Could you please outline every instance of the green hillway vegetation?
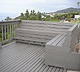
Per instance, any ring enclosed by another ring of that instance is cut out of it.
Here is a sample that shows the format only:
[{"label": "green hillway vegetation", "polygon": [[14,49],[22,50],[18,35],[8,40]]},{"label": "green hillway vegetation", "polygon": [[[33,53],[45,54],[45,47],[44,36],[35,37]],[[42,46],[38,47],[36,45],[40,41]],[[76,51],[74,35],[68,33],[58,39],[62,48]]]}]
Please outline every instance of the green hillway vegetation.
[{"label": "green hillway vegetation", "polygon": [[[47,15],[44,13],[39,12],[39,10],[36,14],[35,10],[31,10],[30,14],[28,10],[28,8],[25,13],[21,13],[21,15],[20,16],[15,18],[15,19],[28,20],[35,20],[48,21],[57,21],[58,22],[62,20],[65,20],[70,22],[72,19],[73,21],[73,19],[75,15],[79,15],[79,12],[75,12],[62,14],[58,14],[56,11],[56,14],[52,17],[49,15]],[[10,20],[12,19],[8,17],[4,20]],[[75,23],[79,23],[78,22],[76,19]],[[42,18],[42,14],[43,16],[46,18]]]},{"label": "green hillway vegetation", "polygon": [[[66,20],[70,22],[72,19],[72,17],[73,19],[75,15],[79,15],[79,12],[75,12],[62,14],[58,14],[56,11],[56,15],[55,13],[54,17],[49,16],[51,15],[45,15],[45,14],[38,11],[36,14],[35,10],[31,10],[30,14],[28,10],[29,9],[27,9],[25,14],[21,13],[21,15],[16,19],[27,20],[35,20],[48,21],[57,21],[58,22],[62,20]],[[43,15],[45,17],[47,18],[42,18],[41,16]],[[77,20],[76,21],[77,23]]]}]

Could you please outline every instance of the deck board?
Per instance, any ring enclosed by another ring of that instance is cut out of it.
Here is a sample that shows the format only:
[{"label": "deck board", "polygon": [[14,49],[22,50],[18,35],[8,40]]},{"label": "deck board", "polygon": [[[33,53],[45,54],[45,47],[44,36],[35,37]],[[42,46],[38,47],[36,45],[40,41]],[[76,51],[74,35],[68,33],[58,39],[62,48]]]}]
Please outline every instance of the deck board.
[{"label": "deck board", "polygon": [[45,47],[42,46],[32,45],[20,43],[14,43],[4,46],[3,47],[1,51],[0,49],[0,72],[56,72],[56,70],[62,72],[64,71],[65,72],[67,71],[62,68],[59,68],[51,66],[46,66],[44,62],[44,59],[41,59],[40,57],[45,51]]}]

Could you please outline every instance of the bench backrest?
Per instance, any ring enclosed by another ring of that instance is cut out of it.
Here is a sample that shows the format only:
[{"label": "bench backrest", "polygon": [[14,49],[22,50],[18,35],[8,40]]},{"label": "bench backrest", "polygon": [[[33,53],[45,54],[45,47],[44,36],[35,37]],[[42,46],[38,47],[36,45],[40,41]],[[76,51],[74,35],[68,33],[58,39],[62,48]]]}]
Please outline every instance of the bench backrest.
[{"label": "bench backrest", "polygon": [[49,31],[60,32],[66,32],[75,24],[69,24],[65,23],[65,24],[61,22],[54,22],[44,21],[40,21],[26,20],[22,20],[21,23],[20,28],[26,29],[39,30]]},{"label": "bench backrest", "polygon": [[76,48],[76,44],[78,40],[77,40],[78,26],[76,23],[75,25],[68,30],[67,33],[61,33],[59,34],[48,42],[45,44],[49,45],[60,46],[68,48],[70,48],[70,52],[74,52],[75,48]]},{"label": "bench backrest", "polygon": [[70,28],[67,32],[67,35],[65,41],[63,45],[65,47],[71,48],[70,52],[71,50],[73,52],[75,50],[76,44],[78,40],[77,39],[78,29],[78,25],[76,23],[74,26]]},{"label": "bench backrest", "polygon": [[15,34],[15,36],[16,34],[15,39],[25,40],[30,42],[33,41],[31,42],[36,42],[37,43],[38,42],[46,44],[44,43],[46,43],[58,34],[59,33],[54,33],[53,31],[53,33],[46,31],[33,30],[23,29],[17,28]]}]

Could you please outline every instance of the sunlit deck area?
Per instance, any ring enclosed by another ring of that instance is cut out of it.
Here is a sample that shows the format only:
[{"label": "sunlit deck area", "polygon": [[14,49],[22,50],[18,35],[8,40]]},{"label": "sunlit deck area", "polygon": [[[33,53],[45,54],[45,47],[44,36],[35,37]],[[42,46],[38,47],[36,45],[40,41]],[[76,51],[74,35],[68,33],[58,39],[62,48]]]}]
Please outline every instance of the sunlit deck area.
[{"label": "sunlit deck area", "polygon": [[71,23],[55,22],[44,21],[26,20],[17,20],[15,21],[6,21],[0,22],[0,55],[0,72],[67,72],[68,68],[69,70],[73,70],[80,71],[80,53],[76,52],[76,44],[78,43],[79,37],[79,32],[78,24]]},{"label": "sunlit deck area", "polygon": [[45,51],[45,47],[36,45],[32,45],[20,43],[17,43],[13,42],[13,43],[6,45],[2,47],[2,50],[0,50],[0,72],[66,72],[66,70],[67,69],[58,67],[50,66],[46,66],[44,62],[44,59],[41,58],[41,56]]}]

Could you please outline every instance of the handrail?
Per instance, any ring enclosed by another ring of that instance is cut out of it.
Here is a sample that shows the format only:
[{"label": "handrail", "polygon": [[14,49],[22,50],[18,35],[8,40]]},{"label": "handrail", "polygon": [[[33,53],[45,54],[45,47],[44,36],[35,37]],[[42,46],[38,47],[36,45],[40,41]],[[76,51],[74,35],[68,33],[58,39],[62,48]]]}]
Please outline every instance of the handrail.
[{"label": "handrail", "polygon": [[20,27],[21,20],[13,20],[15,21],[11,20],[13,21],[0,21],[0,32],[2,36],[1,37],[1,44],[4,44],[8,42],[13,40],[15,36],[15,29]]},{"label": "handrail", "polygon": [[12,20],[8,21],[0,21],[0,25],[1,25],[5,23],[6,24],[9,23],[7,24],[11,23],[9,24],[13,23],[17,23],[22,21],[20,20]]}]

